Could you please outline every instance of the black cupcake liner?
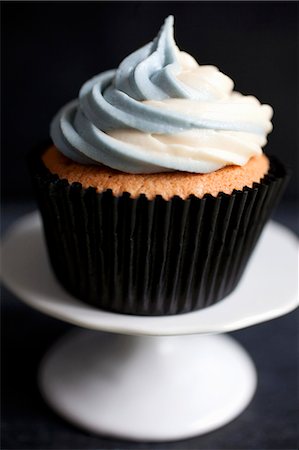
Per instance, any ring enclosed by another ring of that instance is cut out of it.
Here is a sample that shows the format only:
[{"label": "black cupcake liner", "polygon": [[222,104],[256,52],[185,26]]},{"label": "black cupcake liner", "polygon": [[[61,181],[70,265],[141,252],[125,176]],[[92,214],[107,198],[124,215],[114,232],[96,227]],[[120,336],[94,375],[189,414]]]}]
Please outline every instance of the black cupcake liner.
[{"label": "black cupcake liner", "polygon": [[36,195],[43,222],[50,261],[57,278],[67,291],[81,300],[98,308],[121,313],[141,315],[166,315],[184,313],[210,306],[227,296],[237,285],[264,226],[279,199],[288,177],[284,167],[271,156],[269,172],[260,183],[255,183],[252,188],[245,187],[242,191],[235,191],[230,195],[220,193],[216,198],[208,194],[201,199],[191,195],[186,201],[176,196],[167,202],[160,195],[149,201],[143,194],[133,200],[127,192],[116,198],[110,189],[100,194],[93,188],[84,189],[79,183],[70,184],[51,174],[43,164],[39,155],[32,155],[30,162]]}]

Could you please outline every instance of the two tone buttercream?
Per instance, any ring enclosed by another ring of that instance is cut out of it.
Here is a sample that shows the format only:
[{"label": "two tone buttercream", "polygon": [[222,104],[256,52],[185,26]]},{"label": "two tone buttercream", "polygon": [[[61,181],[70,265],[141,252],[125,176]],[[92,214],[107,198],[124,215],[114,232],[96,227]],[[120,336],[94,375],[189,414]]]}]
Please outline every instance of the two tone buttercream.
[{"label": "two tone buttercream", "polygon": [[51,136],[56,147],[69,158],[83,164],[102,164],[124,172],[133,173],[150,173],[172,171],[184,171],[196,173],[209,173],[229,165],[245,165],[251,157],[262,153],[262,148],[267,142],[267,134],[272,130],[271,119],[274,110],[268,105],[262,105],[254,96],[246,96],[234,91],[233,81],[212,65],[199,65],[192,56],[179,50],[173,38],[173,17],[169,16],[154,40],[125,58],[117,69],[101,73],[85,83],[79,92],[79,98],[67,104],[60,110],[51,123]]}]

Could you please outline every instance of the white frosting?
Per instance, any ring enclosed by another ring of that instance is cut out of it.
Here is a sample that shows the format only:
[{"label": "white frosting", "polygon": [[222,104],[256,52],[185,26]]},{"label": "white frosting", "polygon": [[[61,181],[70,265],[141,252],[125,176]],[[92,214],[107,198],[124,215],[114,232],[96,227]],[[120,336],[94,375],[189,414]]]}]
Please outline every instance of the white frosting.
[{"label": "white frosting", "polygon": [[160,165],[167,165],[168,167],[179,166],[180,170],[204,173],[214,171],[229,164],[244,165],[251,157],[262,153],[261,148],[267,143],[266,136],[272,129],[271,118],[274,110],[268,105],[261,105],[254,96],[245,96],[233,90],[234,84],[232,80],[221,72],[214,66],[200,66],[190,54],[178,50],[177,54],[180,65],[180,72],[176,75],[177,79],[203,96],[203,92],[207,93],[207,99],[213,95],[215,101],[210,101],[186,99],[167,99],[158,101],[146,100],[144,104],[157,108],[161,108],[182,114],[186,117],[196,117],[202,120],[220,121],[224,119],[232,124],[233,129],[233,122],[254,124],[258,127],[263,127],[265,134],[256,134],[247,132],[222,130],[193,129],[175,134],[154,134],[146,133],[133,129],[121,129],[106,131],[110,136],[122,142],[136,147],[140,151],[146,152],[151,155],[150,159]]},{"label": "white frosting", "polygon": [[267,142],[266,136],[272,129],[271,120],[274,110],[268,105],[262,105],[254,96],[246,96],[234,91],[234,82],[212,65],[199,65],[193,57],[177,48],[173,38],[172,19],[171,15],[165,22],[157,38],[151,43],[137,51],[124,60],[116,71],[106,72],[88,81],[81,89],[79,99],[65,106],[52,121],[51,134],[55,144],[63,153],[81,163],[101,163],[125,172],[144,173],[178,170],[200,173],[207,173],[228,165],[244,165],[252,157],[262,153],[262,148]]}]

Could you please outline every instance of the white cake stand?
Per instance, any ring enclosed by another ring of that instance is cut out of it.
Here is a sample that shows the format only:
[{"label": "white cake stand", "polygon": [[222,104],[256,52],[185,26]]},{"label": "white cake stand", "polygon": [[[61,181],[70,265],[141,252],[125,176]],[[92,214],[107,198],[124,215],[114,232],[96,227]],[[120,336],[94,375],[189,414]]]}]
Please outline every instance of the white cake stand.
[{"label": "white cake stand", "polygon": [[284,227],[272,222],[267,226],[255,251],[239,286],[231,295],[216,305],[200,311],[181,315],[161,317],[145,317],[116,314],[98,310],[79,301],[67,294],[54,278],[48,262],[39,215],[34,213],[19,220],[7,234],[2,247],[2,277],[7,287],[27,304],[46,314],[93,331],[79,330],[73,331],[58,341],[46,356],[41,365],[39,376],[41,390],[48,403],[60,414],[73,423],[92,432],[128,439],[147,441],[177,440],[208,432],[226,424],[241,413],[251,400],[256,386],[256,372],[251,359],[242,347],[230,337],[216,334],[239,329],[283,315],[298,306],[297,285],[297,238]]}]

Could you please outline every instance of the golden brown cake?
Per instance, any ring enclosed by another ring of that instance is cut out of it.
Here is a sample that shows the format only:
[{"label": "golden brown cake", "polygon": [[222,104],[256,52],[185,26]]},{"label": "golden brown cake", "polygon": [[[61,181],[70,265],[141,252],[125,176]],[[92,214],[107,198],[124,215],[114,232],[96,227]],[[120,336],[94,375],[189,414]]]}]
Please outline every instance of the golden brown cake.
[{"label": "golden brown cake", "polygon": [[120,196],[127,191],[133,199],[144,193],[149,200],[160,194],[166,201],[175,196],[185,199],[192,195],[201,198],[206,194],[210,194],[216,197],[221,192],[230,194],[235,190],[241,190],[246,186],[251,188],[254,182],[258,183],[269,170],[269,160],[264,154],[253,157],[243,166],[227,166],[211,173],[203,174],[194,174],[186,172],[179,172],[144,174],[133,174],[120,172],[103,165],[87,165],[79,164],[66,157],[52,145],[41,158],[51,173],[58,175],[60,179],[66,179],[69,183],[80,182],[84,188],[94,187],[99,194],[110,188],[115,196]]}]

